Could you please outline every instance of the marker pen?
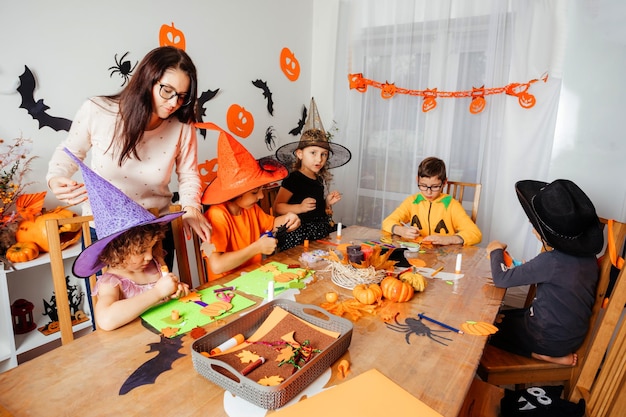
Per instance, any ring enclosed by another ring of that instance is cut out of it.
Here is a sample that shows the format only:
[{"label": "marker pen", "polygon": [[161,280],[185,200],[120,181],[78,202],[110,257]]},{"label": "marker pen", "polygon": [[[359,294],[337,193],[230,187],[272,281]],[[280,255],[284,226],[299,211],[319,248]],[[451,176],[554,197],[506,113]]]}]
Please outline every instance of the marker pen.
[{"label": "marker pen", "polygon": [[241,374],[245,376],[260,366],[266,361],[264,357],[258,357],[260,358],[246,366],[246,367],[242,369]]},{"label": "marker pen", "polygon": [[244,342],[245,338],[242,334],[237,334],[231,338],[214,348],[210,350],[210,355],[215,355],[223,352]]}]

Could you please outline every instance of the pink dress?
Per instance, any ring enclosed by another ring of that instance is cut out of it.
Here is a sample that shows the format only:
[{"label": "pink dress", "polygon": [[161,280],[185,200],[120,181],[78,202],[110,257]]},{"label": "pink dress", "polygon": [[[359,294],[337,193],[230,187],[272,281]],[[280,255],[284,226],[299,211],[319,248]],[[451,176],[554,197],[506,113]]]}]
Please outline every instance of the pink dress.
[{"label": "pink dress", "polygon": [[[98,289],[101,284],[106,284],[114,286],[119,286],[122,294],[122,299],[129,299],[151,289],[155,286],[156,282],[145,284],[139,284],[132,280],[125,277],[110,273],[104,272],[98,279],[95,287],[91,295],[98,295]],[[160,264],[155,260],[152,261],[157,265],[157,270],[160,270]]]}]

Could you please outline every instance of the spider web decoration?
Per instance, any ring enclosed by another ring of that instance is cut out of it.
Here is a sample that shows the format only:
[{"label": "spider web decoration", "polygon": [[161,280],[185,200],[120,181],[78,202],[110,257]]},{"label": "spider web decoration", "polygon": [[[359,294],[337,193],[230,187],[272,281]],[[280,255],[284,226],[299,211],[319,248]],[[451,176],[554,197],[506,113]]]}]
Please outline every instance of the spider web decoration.
[{"label": "spider web decoration", "polygon": [[379,88],[383,99],[389,99],[398,94],[405,94],[415,96],[424,97],[422,108],[423,113],[434,109],[437,105],[436,98],[471,98],[471,102],[469,108],[470,113],[477,114],[483,111],[486,105],[485,96],[505,93],[505,94],[517,97],[520,106],[527,109],[533,107],[536,102],[536,98],[528,92],[531,85],[538,81],[547,82],[548,74],[546,73],[538,79],[534,79],[524,83],[511,83],[502,87],[486,88],[483,86],[464,91],[440,91],[436,88],[423,90],[413,90],[397,87],[394,84],[387,81],[383,83],[369,79],[363,77],[363,73],[357,73],[348,75],[350,89],[355,89],[364,94],[367,90],[368,86]]}]

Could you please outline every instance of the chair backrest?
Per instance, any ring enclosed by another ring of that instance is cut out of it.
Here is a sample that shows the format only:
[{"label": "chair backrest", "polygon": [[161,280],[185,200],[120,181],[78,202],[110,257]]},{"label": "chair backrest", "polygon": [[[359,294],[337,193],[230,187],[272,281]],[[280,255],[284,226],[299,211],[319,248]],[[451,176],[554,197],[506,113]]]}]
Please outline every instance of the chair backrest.
[{"label": "chair backrest", "polygon": [[276,186],[264,187],[263,192],[264,198],[259,201],[258,203],[264,212],[270,215],[273,215],[273,208],[274,202],[280,188],[280,185],[274,185]]},{"label": "chair backrest", "polygon": [[[466,209],[472,220],[476,223],[482,185],[479,183],[474,183],[451,181],[447,181],[445,192],[457,200],[465,207],[467,206],[464,202],[471,202],[471,209]],[[466,190],[466,188],[472,189],[474,190]],[[468,191],[468,195],[466,195],[466,191]]]},{"label": "chair backrest", "polygon": [[[194,288],[189,259],[189,255],[187,245],[187,240],[185,237],[182,217],[178,217],[172,221],[171,226],[173,235],[176,259],[176,264],[178,268],[179,279],[183,282],[188,284],[190,288]],[[198,276],[201,284],[206,275],[200,249],[200,239],[194,232],[192,236],[194,251]],[[169,212],[177,212],[183,209],[178,203],[169,207]],[[149,211],[155,215],[159,215],[158,210],[152,207]]]},{"label": "chair backrest", "polygon": [[[48,241],[51,270],[54,288],[58,318],[62,344],[66,344],[74,340],[71,315],[68,296],[65,270],[59,228],[64,225],[73,224],[81,224],[83,243],[87,246],[91,244],[91,238],[89,222],[93,220],[93,216],[74,216],[76,217],[57,219],[50,219],[46,220],[46,229]],[[96,276],[93,275],[89,278],[92,289],[95,286]]]},{"label": "chair backrest", "polygon": [[[592,318],[593,328],[593,336],[588,346],[585,359],[577,373],[570,397],[570,401],[577,401],[581,398],[585,398],[587,405],[587,415],[593,417],[617,415],[616,403],[626,381],[626,327],[623,322],[624,307],[626,303],[626,268],[621,269],[607,303],[605,302],[609,281],[610,271],[612,264],[607,250],[601,262],[601,279],[598,285],[596,305],[599,305]],[[622,246],[626,232],[626,224],[618,222],[612,222],[612,234],[618,250]]]}]

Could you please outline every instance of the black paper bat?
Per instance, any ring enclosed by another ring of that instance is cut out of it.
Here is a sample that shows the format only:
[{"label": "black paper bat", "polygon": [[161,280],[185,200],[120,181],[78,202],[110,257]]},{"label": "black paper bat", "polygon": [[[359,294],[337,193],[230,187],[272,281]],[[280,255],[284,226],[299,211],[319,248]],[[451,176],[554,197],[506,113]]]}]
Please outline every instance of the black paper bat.
[{"label": "black paper bat", "polygon": [[144,385],[153,384],[158,376],[162,373],[171,369],[174,361],[185,355],[179,352],[182,345],[182,337],[172,338],[167,338],[161,335],[159,342],[149,344],[149,350],[145,353],[155,352],[159,352],[155,357],[145,362],[130,375],[120,388],[119,395],[124,395],[137,387]]},{"label": "black paper bat", "polygon": [[25,65],[25,72],[19,77],[20,81],[20,85],[17,89],[22,99],[21,105],[18,107],[26,109],[33,118],[39,122],[39,128],[47,126],[57,131],[62,130],[69,131],[72,121],[64,118],[51,116],[46,111],[50,108],[44,104],[43,99],[35,101],[34,97],[35,83],[35,79],[29,68]]},{"label": "black paper bat", "polygon": [[[197,113],[199,117],[199,122],[204,122],[203,118],[206,114],[206,110],[203,105],[205,104],[216,96],[219,92],[219,88],[215,90],[209,90],[202,92],[197,101]],[[206,129],[200,129],[200,134],[206,139]]]},{"label": "black paper bat", "polygon": [[273,102],[272,93],[268,87],[266,82],[260,79],[258,79],[252,82],[253,85],[263,90],[263,94],[264,96],[267,100],[267,109],[269,113],[273,116]]},{"label": "black paper bat", "polygon": [[266,130],[265,135],[265,143],[267,147],[267,149],[271,151],[275,145],[275,131],[273,126],[269,126]]},{"label": "black paper bat", "polygon": [[307,110],[306,106],[303,105],[302,113],[302,117],[298,122],[298,126],[290,131],[289,130],[289,134],[296,136],[301,133],[302,130],[306,121],[307,115]]}]

